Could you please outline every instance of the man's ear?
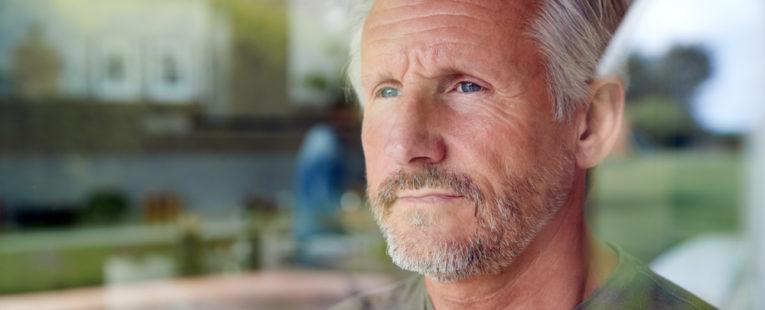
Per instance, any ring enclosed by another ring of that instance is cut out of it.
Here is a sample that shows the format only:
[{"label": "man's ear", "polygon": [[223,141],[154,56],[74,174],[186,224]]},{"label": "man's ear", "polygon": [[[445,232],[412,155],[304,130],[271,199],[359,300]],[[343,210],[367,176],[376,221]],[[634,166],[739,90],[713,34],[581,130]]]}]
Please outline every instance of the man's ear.
[{"label": "man's ear", "polygon": [[590,84],[590,101],[585,110],[577,114],[577,131],[578,135],[576,157],[578,167],[584,169],[592,168],[602,161],[609,153],[621,134],[625,97],[624,85],[622,80],[615,76],[608,76],[597,79]]}]

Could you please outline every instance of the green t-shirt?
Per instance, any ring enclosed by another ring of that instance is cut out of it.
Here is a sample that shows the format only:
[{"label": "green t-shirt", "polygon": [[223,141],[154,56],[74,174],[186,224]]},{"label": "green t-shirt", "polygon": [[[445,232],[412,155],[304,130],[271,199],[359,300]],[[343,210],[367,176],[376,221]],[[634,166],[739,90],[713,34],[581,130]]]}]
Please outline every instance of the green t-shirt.
[{"label": "green t-shirt", "polygon": [[[574,308],[578,310],[605,309],[715,309],[714,307],[694,295],[655,273],[636,259],[615,247],[618,257],[618,264],[605,283],[585,300]],[[331,308],[337,310],[356,309],[372,310],[383,309],[403,309],[432,310],[433,306],[428,296],[422,276],[415,276],[384,289],[374,292],[350,298]]]}]

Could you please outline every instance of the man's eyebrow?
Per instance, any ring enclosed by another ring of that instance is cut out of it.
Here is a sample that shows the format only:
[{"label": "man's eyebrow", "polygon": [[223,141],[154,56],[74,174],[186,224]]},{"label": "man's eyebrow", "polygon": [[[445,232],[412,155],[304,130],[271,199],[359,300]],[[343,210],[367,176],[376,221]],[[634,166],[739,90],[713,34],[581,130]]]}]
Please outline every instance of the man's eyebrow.
[{"label": "man's eyebrow", "polygon": [[400,84],[400,81],[392,76],[391,74],[367,74],[361,76],[361,82],[365,85],[369,85],[373,87],[377,85],[389,83],[394,84]]},{"label": "man's eyebrow", "polygon": [[[453,80],[462,77],[470,77],[482,79],[486,76],[485,70],[481,70],[476,68],[462,68],[450,65],[450,66],[439,67],[425,78],[436,80]],[[368,74],[361,77],[362,84],[367,85],[371,88],[384,84],[400,84],[403,82],[389,74],[381,73],[383,74]]]}]

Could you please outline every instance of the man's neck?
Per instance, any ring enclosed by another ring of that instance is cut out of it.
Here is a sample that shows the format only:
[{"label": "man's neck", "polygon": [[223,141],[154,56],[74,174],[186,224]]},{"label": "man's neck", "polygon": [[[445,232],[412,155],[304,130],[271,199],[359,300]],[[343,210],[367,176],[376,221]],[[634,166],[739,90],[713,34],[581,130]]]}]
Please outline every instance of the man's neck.
[{"label": "man's neck", "polygon": [[591,237],[585,223],[583,208],[585,192],[584,178],[577,178],[581,184],[575,184],[576,190],[569,198],[567,203],[554,215],[522,254],[517,257],[509,268],[500,274],[477,277],[454,282],[439,282],[426,277],[426,287],[432,302],[436,309],[539,309],[571,309],[597,289],[609,275],[616,263],[615,253]]}]

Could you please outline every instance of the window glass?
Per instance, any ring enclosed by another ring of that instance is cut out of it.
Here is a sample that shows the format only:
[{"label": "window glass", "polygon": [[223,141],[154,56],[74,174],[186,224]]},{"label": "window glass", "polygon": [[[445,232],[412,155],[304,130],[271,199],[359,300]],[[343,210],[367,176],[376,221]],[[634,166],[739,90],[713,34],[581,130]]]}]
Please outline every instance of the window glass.
[{"label": "window glass", "polygon": [[[394,265],[386,254],[386,245],[369,210],[361,141],[361,109],[351,95],[345,73],[358,0],[269,0],[0,0],[0,308],[207,308],[323,309],[357,292],[378,288],[411,275]],[[758,0],[715,1],[711,0],[637,0],[601,63],[601,73],[621,74],[628,85],[624,127],[612,154],[589,175],[588,225],[600,239],[625,249],[663,275],[721,308],[765,308],[764,290],[765,246],[763,192],[765,88],[765,6]]]}]

